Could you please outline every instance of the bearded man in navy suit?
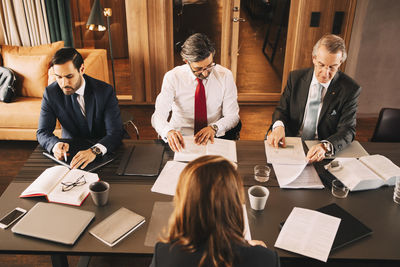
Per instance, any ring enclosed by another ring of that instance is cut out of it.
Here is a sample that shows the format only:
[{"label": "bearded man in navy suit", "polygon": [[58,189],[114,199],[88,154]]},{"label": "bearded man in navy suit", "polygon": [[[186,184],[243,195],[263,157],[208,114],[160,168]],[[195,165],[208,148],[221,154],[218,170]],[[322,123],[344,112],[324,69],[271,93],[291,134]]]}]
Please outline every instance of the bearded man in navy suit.
[{"label": "bearded man in navy suit", "polygon": [[352,142],[355,136],[356,128],[356,114],[361,87],[351,78],[338,69],[347,57],[344,40],[340,37],[332,34],[326,34],[315,45],[312,52],[313,68],[304,69],[292,71],[289,75],[288,81],[279,103],[272,117],[272,124],[266,136],[268,143],[274,147],[285,146],[285,136],[301,136],[303,140],[320,140],[320,142],[309,149],[307,156],[309,162],[321,161],[327,156],[331,156]]},{"label": "bearded man in navy suit", "polygon": [[95,144],[88,149],[84,149],[80,151],[75,155],[70,164],[71,168],[75,168],[79,167],[84,168],[97,157],[100,157],[107,153],[114,151],[121,143],[123,135],[123,128],[117,98],[112,86],[106,83],[88,76],[84,74],[84,66],[82,56],[73,48],[62,48],[56,52],[52,59],[51,64],[57,81],[49,85],[45,90],[42,101],[41,110],[37,135],[38,142],[48,151],[53,153],[55,157],[61,160],[69,150],[69,144],[61,140],[53,134],[58,119],[62,127],[62,139],[95,140]]}]

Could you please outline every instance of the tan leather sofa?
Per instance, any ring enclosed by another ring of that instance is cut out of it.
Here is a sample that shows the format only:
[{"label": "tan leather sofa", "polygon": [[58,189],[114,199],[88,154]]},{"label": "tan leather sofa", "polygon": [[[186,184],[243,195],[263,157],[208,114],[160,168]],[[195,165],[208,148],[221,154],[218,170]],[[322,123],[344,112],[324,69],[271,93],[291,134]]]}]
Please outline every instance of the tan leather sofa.
[{"label": "tan leather sofa", "polygon": [[[6,103],[0,102],[0,140],[36,140],[36,133],[40,112],[42,95],[46,86],[55,80],[54,76],[48,67],[52,57],[57,50],[64,46],[63,41],[45,45],[34,47],[1,46],[2,65],[11,68],[16,73],[17,79],[17,97],[10,103]],[[86,74],[95,78],[109,83],[109,76],[106,50],[102,49],[77,49],[84,58],[85,70]],[[58,123],[55,132],[56,136],[61,136],[61,129]]]}]

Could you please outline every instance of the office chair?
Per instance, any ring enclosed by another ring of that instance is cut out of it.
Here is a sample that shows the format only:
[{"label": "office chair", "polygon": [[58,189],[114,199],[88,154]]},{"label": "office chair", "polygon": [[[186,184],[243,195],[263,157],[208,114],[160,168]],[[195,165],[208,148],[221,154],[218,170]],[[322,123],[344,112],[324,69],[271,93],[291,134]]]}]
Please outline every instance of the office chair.
[{"label": "office chair", "polygon": [[370,142],[400,142],[400,126],[399,128],[400,120],[400,109],[388,108],[382,108],[380,112],[377,124],[373,135]]},{"label": "office chair", "polygon": [[139,141],[140,137],[138,127],[136,126],[132,120],[128,120],[124,122],[123,125],[125,132],[125,137],[128,137],[128,135],[130,139],[134,139],[135,135],[137,140],[138,139]]},{"label": "office chair", "polygon": [[219,138],[231,140],[239,140],[240,138],[240,133],[242,126],[241,120],[239,120],[238,124],[233,128],[230,130],[226,132],[224,136],[220,137]]}]

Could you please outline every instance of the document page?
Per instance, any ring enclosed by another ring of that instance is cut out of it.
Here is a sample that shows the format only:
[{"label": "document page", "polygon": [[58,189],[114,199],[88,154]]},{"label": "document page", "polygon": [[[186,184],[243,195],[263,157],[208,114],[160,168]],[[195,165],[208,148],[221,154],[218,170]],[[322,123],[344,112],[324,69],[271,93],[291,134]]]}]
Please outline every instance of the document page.
[{"label": "document page", "polygon": [[324,188],[324,187],[313,165],[289,165],[273,164],[273,166],[280,188],[288,188],[295,189],[299,188],[320,189]]},{"label": "document page", "polygon": [[236,142],[231,140],[226,140],[222,139],[214,138],[214,143],[208,142],[208,145],[198,145],[194,143],[194,136],[184,136],[185,149],[180,152],[175,152],[174,157],[174,161],[184,161],[186,162],[191,161],[199,157],[206,155],[219,155],[224,157],[234,162],[237,162],[236,146]]},{"label": "document page", "polygon": [[[89,195],[89,188],[90,184],[94,182],[99,180],[98,174],[88,172],[78,169],[71,169],[66,175],[61,182],[57,184],[55,188],[48,194],[48,201],[54,202],[75,205],[80,205],[85,198]],[[78,185],[74,186],[68,191],[62,191],[63,185],[60,183],[69,184],[78,183]],[[79,185],[83,181],[84,183]]]},{"label": "document page", "polygon": [[201,156],[206,155],[206,146],[202,145],[198,145],[194,143],[194,137],[192,136],[183,136],[185,147],[182,151],[178,152],[175,152],[174,156],[174,160],[177,161],[191,161]]},{"label": "document page", "polygon": [[24,192],[22,192],[21,196],[28,196],[44,194],[46,195],[50,193],[52,189],[56,186],[69,170],[67,167],[61,166],[55,166],[45,170]]},{"label": "document page", "polygon": [[335,170],[331,169],[326,166],[327,169],[345,185],[352,191],[371,189],[380,187],[384,183],[382,179],[365,165],[358,160],[354,158],[337,158],[334,160],[338,161],[342,168]]},{"label": "document page", "polygon": [[326,262],[333,244],[341,219],[312,210],[295,207],[290,214],[281,230],[276,242],[275,247],[290,251],[316,259],[321,261]]},{"label": "document page", "polygon": [[392,178],[392,179],[393,180],[389,181],[389,185],[394,185],[396,179],[391,177],[400,177],[400,168],[387,158],[381,155],[372,155],[370,156],[366,156],[359,159],[362,162],[373,171],[383,178],[386,182],[387,181]]},{"label": "document page", "polygon": [[213,144],[209,143],[208,142],[207,149],[206,155],[220,155],[233,162],[237,162],[236,143],[235,141],[215,138]]},{"label": "document page", "polygon": [[300,137],[286,137],[286,146],[284,149],[283,147],[275,148],[267,143],[267,140],[264,141],[267,160],[268,163],[285,164],[305,164],[307,163],[301,139]]},{"label": "document page", "polygon": [[187,164],[188,163],[184,163],[176,161],[168,161],[159,175],[153,186],[150,191],[154,192],[174,196],[175,194],[176,189],[180,174]]}]

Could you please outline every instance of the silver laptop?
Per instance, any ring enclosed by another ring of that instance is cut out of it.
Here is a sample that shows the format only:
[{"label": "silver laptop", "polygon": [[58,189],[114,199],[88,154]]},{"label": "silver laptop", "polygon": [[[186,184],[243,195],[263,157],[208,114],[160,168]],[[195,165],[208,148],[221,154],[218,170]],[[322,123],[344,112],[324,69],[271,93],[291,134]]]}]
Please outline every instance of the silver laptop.
[{"label": "silver laptop", "polygon": [[87,211],[75,208],[57,204],[40,202],[30,209],[28,213],[12,228],[12,232],[19,234],[71,245],[73,245],[78,238],[95,216],[94,212]]}]

